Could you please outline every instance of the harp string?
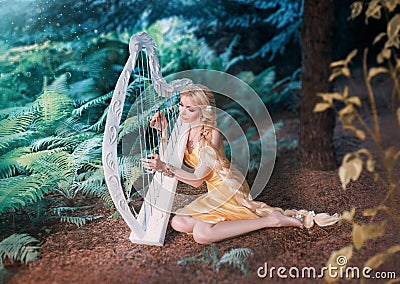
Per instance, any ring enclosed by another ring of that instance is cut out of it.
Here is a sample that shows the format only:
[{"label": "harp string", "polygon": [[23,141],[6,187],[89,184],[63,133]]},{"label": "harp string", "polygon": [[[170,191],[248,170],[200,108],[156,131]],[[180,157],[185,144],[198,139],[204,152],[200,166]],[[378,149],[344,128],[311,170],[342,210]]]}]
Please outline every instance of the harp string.
[{"label": "harp string", "polygon": [[[139,102],[137,105],[137,112],[138,120],[139,128],[138,126],[139,131],[140,151],[140,158],[147,158],[147,145],[145,137],[145,120],[144,105],[143,107],[144,101],[144,94],[146,79],[144,72],[143,59],[143,49],[139,54],[137,61],[139,66],[138,72],[139,76]],[[142,171],[142,176],[141,180],[142,184],[139,190],[142,191],[142,196],[146,196],[146,178],[148,185],[150,181],[149,176],[145,171],[145,169],[141,165]],[[146,202],[142,202],[142,210],[144,210],[144,217],[142,221],[142,226],[143,230],[146,230],[147,224],[147,206]]]},{"label": "harp string", "polygon": [[[155,89],[157,78],[152,77],[150,56],[145,47],[139,53],[136,62],[137,68],[135,74],[138,85],[138,97],[136,98],[135,107],[138,129],[137,127],[138,138],[132,148],[139,147],[139,151],[131,148],[131,152],[137,153],[142,158],[147,158],[150,153],[158,153],[162,158],[162,160],[168,163],[169,159],[174,155],[177,146],[176,142],[180,136],[179,129],[174,129],[176,123],[178,123],[177,117],[178,109],[179,91],[174,90],[173,93],[163,93],[167,90],[162,90],[159,95]],[[156,203],[161,192],[165,178],[162,174],[158,173],[156,182],[153,182],[155,173],[148,173],[139,161],[139,166],[141,174],[135,188],[145,200],[142,203],[142,210],[140,221],[142,229],[146,230],[157,204]],[[150,128],[149,125],[151,118],[159,112],[158,121],[160,129],[156,128]],[[161,124],[162,115],[165,115],[167,122],[166,126]],[[167,143],[169,140],[170,145],[167,152]],[[167,134],[163,138],[161,133]]]}]

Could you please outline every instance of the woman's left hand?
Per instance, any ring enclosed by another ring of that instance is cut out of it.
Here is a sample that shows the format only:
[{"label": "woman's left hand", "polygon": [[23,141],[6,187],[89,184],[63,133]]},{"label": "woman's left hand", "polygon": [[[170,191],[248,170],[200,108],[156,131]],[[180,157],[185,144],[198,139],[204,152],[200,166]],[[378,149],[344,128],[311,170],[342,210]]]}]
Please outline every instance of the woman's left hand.
[{"label": "woman's left hand", "polygon": [[159,171],[161,172],[165,170],[165,166],[166,166],[164,162],[160,160],[159,155],[154,153],[149,155],[148,154],[148,158],[141,158],[142,163],[144,168],[146,168],[146,172],[150,173],[154,173],[155,171]]}]

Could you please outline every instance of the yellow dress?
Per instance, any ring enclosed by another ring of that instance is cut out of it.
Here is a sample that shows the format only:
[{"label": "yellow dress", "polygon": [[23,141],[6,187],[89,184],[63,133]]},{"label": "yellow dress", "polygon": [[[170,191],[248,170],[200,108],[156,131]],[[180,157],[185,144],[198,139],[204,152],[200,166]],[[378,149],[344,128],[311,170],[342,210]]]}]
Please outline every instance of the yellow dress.
[{"label": "yellow dress", "polygon": [[185,151],[184,160],[187,165],[193,168],[197,167],[200,160],[206,162],[213,170],[206,176],[206,183],[208,192],[200,196],[190,203],[176,212],[178,214],[188,215],[200,220],[213,224],[224,221],[251,219],[267,216],[274,211],[279,211],[288,217],[297,214],[303,215],[303,223],[305,227],[309,228],[313,226],[314,222],[320,226],[326,226],[334,224],[338,221],[338,214],[330,215],[324,213],[316,214],[312,211],[302,210],[284,210],[280,208],[268,206],[266,203],[252,200],[250,193],[249,187],[244,177],[233,165],[228,162],[229,167],[225,166],[216,170],[214,166],[216,159],[216,155],[222,155],[222,147],[216,154],[214,148],[208,146],[200,147],[198,142],[192,152]]}]

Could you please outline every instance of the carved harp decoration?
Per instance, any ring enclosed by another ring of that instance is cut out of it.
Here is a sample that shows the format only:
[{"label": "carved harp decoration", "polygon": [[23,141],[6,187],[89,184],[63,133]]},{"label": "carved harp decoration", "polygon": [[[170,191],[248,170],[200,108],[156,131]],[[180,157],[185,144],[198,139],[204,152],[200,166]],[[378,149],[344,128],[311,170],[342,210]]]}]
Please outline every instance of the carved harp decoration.
[{"label": "carved harp decoration", "polygon": [[[156,44],[148,34],[141,32],[132,36],[129,45],[130,55],[118,79],[107,114],[102,149],[102,161],[104,170],[105,180],[112,199],[115,206],[131,230],[129,239],[135,243],[153,245],[163,245],[177,183],[177,179],[165,177],[160,173],[151,174],[145,173],[141,167],[139,157],[144,157],[157,150],[157,135],[149,138],[149,118],[159,110],[166,110],[168,121],[168,130],[169,136],[167,145],[165,146],[163,159],[174,166],[181,167],[183,159],[183,155],[187,138],[187,125],[181,121],[175,107],[175,116],[173,116],[173,99],[177,97],[181,89],[192,82],[188,79],[175,80],[168,84],[161,74],[159,63],[156,53]],[[133,215],[129,201],[130,189],[125,187],[126,182],[121,180],[120,164],[121,154],[121,129],[127,130],[126,119],[122,128],[120,124],[123,114],[128,85],[137,91],[136,99],[132,106],[136,113],[133,127],[136,131],[132,138],[141,137],[130,144],[128,142],[128,151],[131,155],[132,160],[136,161],[136,166],[139,170],[139,188],[132,186],[137,192],[141,191],[144,200],[138,214]],[[134,78],[133,83],[129,85],[130,79]],[[135,89],[135,84],[140,86]]]}]

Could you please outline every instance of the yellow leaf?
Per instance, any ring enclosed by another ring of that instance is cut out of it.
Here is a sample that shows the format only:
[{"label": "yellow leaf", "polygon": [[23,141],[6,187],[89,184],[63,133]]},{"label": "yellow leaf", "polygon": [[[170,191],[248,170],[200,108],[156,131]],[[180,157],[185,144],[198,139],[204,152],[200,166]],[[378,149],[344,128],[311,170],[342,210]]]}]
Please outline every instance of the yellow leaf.
[{"label": "yellow leaf", "polygon": [[358,50],[356,49],[355,49],[349,53],[345,60],[347,64],[351,62],[350,61],[357,55]]},{"label": "yellow leaf", "polygon": [[[352,245],[341,248],[340,250],[334,251],[331,254],[326,264],[326,267],[337,268],[336,272],[337,271],[338,271],[340,267],[343,269],[351,258],[353,253],[353,247]],[[337,277],[331,277],[334,276],[332,273],[325,273],[325,277],[324,278],[325,282],[329,283],[333,283],[337,282],[340,278],[340,273],[338,273]]]},{"label": "yellow leaf", "polygon": [[349,94],[349,87],[347,86],[345,86],[343,94],[344,98],[347,98]]},{"label": "yellow leaf", "polygon": [[387,68],[381,67],[374,67],[369,69],[368,78],[369,80],[375,76],[381,73],[387,73],[389,72]]},{"label": "yellow leaf", "polygon": [[371,217],[376,215],[379,211],[387,211],[388,208],[385,206],[381,206],[383,205],[376,207],[367,209],[362,212],[363,217],[364,216],[368,216]]},{"label": "yellow leaf", "polygon": [[351,158],[355,157],[354,153],[347,153],[344,157],[342,163],[343,164],[347,163],[350,159]]},{"label": "yellow leaf", "polygon": [[385,230],[386,225],[386,221],[380,223],[362,224],[364,225],[353,224],[353,229],[352,234],[354,247],[358,250],[363,246],[363,243],[367,240],[371,239],[375,239],[383,235]]},{"label": "yellow leaf", "polygon": [[380,64],[382,64],[384,60],[383,53],[383,51],[381,51],[377,56],[377,62]]},{"label": "yellow leaf", "polygon": [[355,153],[359,154],[363,154],[367,156],[369,158],[373,158],[372,154],[371,153],[368,149],[364,148],[360,149]]},{"label": "yellow leaf", "polygon": [[338,114],[339,116],[343,116],[351,113],[354,111],[354,108],[352,104],[347,104],[344,108],[339,111]]},{"label": "yellow leaf", "polygon": [[354,222],[352,232],[352,236],[354,247],[358,250],[361,248],[364,242],[364,236],[363,231],[361,226],[355,223]]},{"label": "yellow leaf", "polygon": [[387,59],[389,59],[391,55],[391,50],[387,48],[388,49],[383,49],[382,52],[382,56]]},{"label": "yellow leaf", "polygon": [[[365,140],[366,136],[364,132],[364,131],[358,129],[354,126],[350,124],[345,124],[341,127],[343,127],[343,130],[348,130],[354,133],[354,136],[355,134],[357,138],[363,141]],[[341,117],[341,119],[344,124],[345,119],[342,119],[344,117]],[[349,116],[348,114],[347,116]],[[350,121],[349,123],[351,123]]]},{"label": "yellow leaf", "polygon": [[355,209],[354,207],[350,210],[352,211],[345,211],[341,214],[340,218],[341,220],[345,220],[351,222],[352,222],[355,214]]},{"label": "yellow leaf", "polygon": [[376,36],[373,42],[373,44],[375,44],[381,40],[386,34],[385,32],[381,32],[378,36]]},{"label": "yellow leaf", "polygon": [[359,158],[355,158],[345,163],[344,163],[340,166],[339,171],[339,177],[342,184],[343,189],[346,189],[347,184],[352,180],[355,181],[358,179],[362,171],[362,160]]},{"label": "yellow leaf", "polygon": [[359,97],[355,96],[354,96],[352,97],[351,97],[347,99],[346,98],[346,102],[350,103],[359,107],[361,106],[361,101]]},{"label": "yellow leaf", "polygon": [[351,7],[351,17],[350,15],[349,19],[354,19],[360,15],[362,11],[363,6],[361,1],[357,1],[353,3],[352,3],[350,7]]},{"label": "yellow leaf", "polygon": [[341,75],[342,75],[342,69],[340,68],[335,68],[332,72],[332,73],[329,78],[328,80],[331,82],[332,81],[337,77]]},{"label": "yellow leaf", "polygon": [[375,168],[376,161],[372,159],[368,159],[366,165],[366,167],[369,172],[373,172]]},{"label": "yellow leaf", "polygon": [[384,283],[387,284],[391,284],[400,283],[400,278],[398,277],[395,278],[390,280]]},{"label": "yellow leaf", "polygon": [[363,141],[365,140],[366,136],[365,132],[361,130],[357,129],[354,133],[357,137],[358,138]]},{"label": "yellow leaf", "polygon": [[385,252],[379,253],[370,258],[364,265],[364,267],[368,267],[374,269],[378,268],[381,265],[390,257],[394,254],[400,251],[400,245],[396,245],[387,249]]},{"label": "yellow leaf", "polygon": [[[343,129],[346,130],[346,129],[346,128],[351,126],[351,127],[355,129],[355,128],[352,124],[355,118],[355,117],[354,113],[349,114],[344,116],[339,116],[339,118],[343,125]],[[348,129],[347,130],[351,130],[352,129]]]},{"label": "yellow leaf", "polygon": [[384,163],[386,168],[392,169],[394,166],[396,159],[396,154],[397,150],[396,147],[392,146],[385,150],[385,158]]},{"label": "yellow leaf", "polygon": [[400,14],[396,14],[390,21],[387,26],[387,33],[389,40],[397,41],[395,40],[398,39],[400,28]]},{"label": "yellow leaf", "polygon": [[396,114],[397,112],[397,120],[400,127],[400,107],[398,108]]},{"label": "yellow leaf", "polygon": [[318,96],[322,98],[324,102],[331,103],[335,100],[343,101],[344,100],[343,95],[337,92],[333,92],[335,93],[317,93],[317,97]]},{"label": "yellow leaf", "polygon": [[346,61],[344,60],[340,60],[338,61],[337,61],[330,63],[330,67],[333,68],[342,66],[346,64]]},{"label": "yellow leaf", "polygon": [[380,1],[379,1],[374,0],[369,3],[367,10],[365,14],[366,17],[365,18],[366,24],[368,24],[368,19],[371,17],[376,19],[380,19],[381,15],[381,10],[382,6],[378,5],[380,4]]},{"label": "yellow leaf", "polygon": [[384,221],[380,223],[372,223],[364,225],[362,225],[363,230],[365,238],[368,239],[375,239],[383,235],[385,231],[387,221]]},{"label": "yellow leaf", "polygon": [[350,69],[348,67],[344,67],[343,69],[342,67],[342,74],[347,77],[350,77],[351,75]]},{"label": "yellow leaf", "polygon": [[398,0],[387,0],[382,2],[385,7],[386,5],[386,7],[389,11],[390,12],[394,11],[394,10],[396,7],[398,3]]},{"label": "yellow leaf", "polygon": [[312,111],[315,112],[322,112],[330,108],[331,106],[330,104],[326,103],[317,103],[315,106],[314,110]]}]

